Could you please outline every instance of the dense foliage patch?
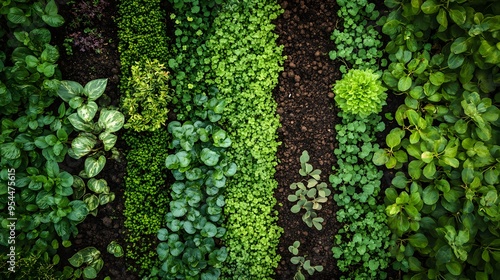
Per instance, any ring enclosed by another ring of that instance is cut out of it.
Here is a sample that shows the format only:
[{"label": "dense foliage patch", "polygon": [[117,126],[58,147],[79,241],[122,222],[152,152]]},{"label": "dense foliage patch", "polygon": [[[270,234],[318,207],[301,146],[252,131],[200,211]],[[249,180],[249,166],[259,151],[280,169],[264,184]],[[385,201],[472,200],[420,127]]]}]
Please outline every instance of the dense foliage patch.
[{"label": "dense foliage patch", "polygon": [[396,259],[395,268],[406,272],[405,279],[416,277],[434,279],[499,279],[498,252],[500,241],[498,232],[499,202],[498,198],[500,158],[499,134],[500,96],[497,91],[500,60],[500,50],[496,47],[498,43],[500,4],[496,1],[457,1],[445,2],[429,0],[425,1],[386,1],[386,5],[394,10],[386,19],[382,31],[392,38],[385,48],[392,63],[382,76],[387,86],[394,91],[405,95],[405,103],[398,108],[395,118],[400,127],[393,129],[386,137],[387,148],[374,156],[374,163],[405,171],[398,172],[386,194],[386,212],[389,216],[389,226],[393,232],[397,243],[392,252]]},{"label": "dense foliage patch", "polygon": [[219,96],[225,98],[227,105],[221,120],[233,143],[228,151],[228,158],[238,165],[239,170],[226,187],[225,224],[228,233],[222,238],[229,251],[229,255],[223,270],[223,279],[270,279],[280,257],[275,254],[281,230],[276,224],[276,214],[273,208],[276,202],[272,194],[278,183],[274,180],[277,147],[276,130],[279,124],[275,111],[277,106],[271,93],[277,82],[278,74],[282,69],[282,47],[275,46],[276,35],[272,33],[274,26],[270,21],[276,18],[281,11],[275,1],[246,1],[228,1],[219,12],[213,23],[215,32],[206,43],[207,50],[211,56],[209,67],[214,71],[214,76],[209,82],[217,86],[220,91]]}]

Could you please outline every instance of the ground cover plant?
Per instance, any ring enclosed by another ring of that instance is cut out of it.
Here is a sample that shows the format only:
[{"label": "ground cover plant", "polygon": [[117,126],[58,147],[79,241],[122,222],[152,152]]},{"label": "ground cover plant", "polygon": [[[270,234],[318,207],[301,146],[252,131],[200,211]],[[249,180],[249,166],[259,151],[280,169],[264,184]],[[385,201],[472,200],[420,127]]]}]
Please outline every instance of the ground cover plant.
[{"label": "ground cover plant", "polygon": [[499,60],[496,46],[498,28],[496,20],[500,11],[498,3],[492,1],[476,2],[455,1],[448,5],[435,1],[417,3],[406,1],[385,1],[388,6],[395,9],[386,19],[382,31],[392,38],[386,47],[391,63],[383,75],[384,81],[389,88],[405,96],[405,103],[398,108],[394,117],[399,125],[386,136],[387,148],[374,156],[374,163],[408,172],[398,172],[386,194],[386,212],[389,217],[389,225],[395,236],[397,245],[392,252],[396,259],[395,268],[405,273],[404,278],[417,277],[456,279],[464,278],[498,279],[496,250],[499,240],[496,228],[498,217],[497,206],[498,175],[499,95],[496,91]]}]

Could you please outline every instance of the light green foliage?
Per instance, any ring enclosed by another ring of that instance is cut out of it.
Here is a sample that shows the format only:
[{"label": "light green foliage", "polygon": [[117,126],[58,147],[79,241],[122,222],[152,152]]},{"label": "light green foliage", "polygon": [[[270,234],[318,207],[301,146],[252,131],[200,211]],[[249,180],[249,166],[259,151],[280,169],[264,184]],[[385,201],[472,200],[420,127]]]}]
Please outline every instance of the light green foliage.
[{"label": "light green foliage", "polygon": [[226,205],[223,212],[227,218],[225,225],[227,232],[223,240],[229,251],[228,259],[223,269],[222,279],[271,279],[279,260],[276,251],[282,229],[276,225],[275,199],[273,193],[278,184],[274,178],[277,148],[276,133],[279,123],[276,114],[276,105],[272,92],[277,83],[278,75],[282,69],[282,48],[275,45],[276,36],[273,32],[274,27],[271,23],[282,11],[275,1],[246,0],[244,1],[228,1],[219,12],[213,23],[214,34],[206,43],[207,51],[211,57],[209,65],[214,72],[213,78],[206,83],[215,84],[220,91],[219,96],[224,97],[227,102],[221,121],[232,141],[232,145],[228,152],[229,159],[238,165],[239,170],[226,187]]},{"label": "light green foliage", "polygon": [[212,71],[211,64],[211,57],[207,50],[206,42],[215,31],[212,26],[214,18],[216,17],[221,4],[223,0],[206,0],[202,1],[194,0],[168,0],[173,6],[174,12],[169,16],[175,25],[175,29],[174,33],[176,37],[172,52],[173,54],[167,62],[173,74],[172,79],[172,86],[175,91],[173,102],[176,106],[176,111],[178,119],[182,120],[191,118],[197,108],[195,96],[206,95],[210,89],[205,81]]},{"label": "light green foliage", "polygon": [[205,279],[216,279],[221,275],[220,267],[227,257],[227,247],[215,245],[217,239],[222,238],[226,232],[225,228],[221,226],[223,221],[222,208],[225,204],[223,193],[228,178],[234,176],[237,169],[236,164],[228,160],[225,152],[232,142],[225,131],[212,122],[206,120],[193,122],[189,121],[182,124],[176,121],[169,123],[168,130],[174,136],[170,148],[174,149],[175,154],[170,154],[166,159],[166,165],[171,171],[176,181],[172,186],[170,210],[165,216],[166,228],[159,229],[157,237],[161,241],[156,249],[162,263],[161,270],[157,274],[163,279],[195,277]]},{"label": "light green foliage", "polygon": [[496,1],[459,1],[445,2],[429,0],[425,1],[385,1],[388,6],[395,9],[385,20],[383,30],[391,39],[386,48],[392,63],[382,77],[387,86],[396,92],[406,94],[405,103],[399,107],[394,116],[398,124],[386,137],[387,148],[375,154],[373,160],[377,164],[396,169],[407,167],[407,172],[397,172],[391,186],[385,191],[386,212],[389,217],[388,224],[397,239],[392,253],[396,260],[394,268],[403,271],[406,279],[423,277],[431,279],[499,279],[498,252],[500,241],[497,230],[500,220],[498,199],[500,158],[500,123],[499,96],[497,92],[499,68],[500,64],[497,35],[499,26],[500,4]]},{"label": "light green foliage", "polygon": [[332,249],[333,254],[337,261],[337,265],[342,272],[350,272],[341,279],[385,279],[388,275],[383,271],[388,267],[390,257],[389,248],[391,244],[390,231],[386,224],[387,218],[382,205],[378,205],[382,174],[371,161],[373,155],[379,148],[376,142],[375,133],[383,131],[385,127],[379,116],[373,115],[368,118],[363,118],[344,113],[339,113],[343,123],[336,125],[337,139],[339,146],[335,151],[338,167],[332,167],[333,173],[329,178],[336,193],[334,199],[340,209],[336,212],[337,221],[344,224],[335,237],[335,245]]},{"label": "light green foliage", "polygon": [[300,245],[300,241],[295,241],[292,246],[289,246],[289,251],[295,256],[291,258],[291,262],[294,264],[298,264],[298,269],[293,279],[296,280],[305,280],[305,277],[301,270],[305,270],[309,273],[308,274],[312,276],[316,271],[319,272],[323,271],[323,266],[319,265],[317,266],[313,266],[310,264],[310,260],[305,259],[308,256],[298,256],[299,252],[298,249]]},{"label": "light green foliage", "polygon": [[57,271],[54,267],[55,265],[51,262],[48,263],[43,261],[41,257],[33,254],[26,257],[23,257],[19,259],[16,259],[16,265],[15,274],[8,270],[9,265],[7,262],[3,262],[0,266],[0,276],[4,279],[8,279],[23,280],[27,279],[40,280],[57,280],[64,279],[61,271]]},{"label": "light green foliage", "polygon": [[75,269],[67,266],[64,270],[65,275],[72,275],[77,278],[88,279],[95,279],[100,271],[104,265],[104,261],[101,257],[101,252],[94,247],[87,247],[82,249],[73,255],[68,261]]},{"label": "light green foliage", "polygon": [[381,36],[375,27],[370,21],[374,21],[379,17],[379,13],[375,8],[375,4],[371,3],[367,0],[336,0],[339,7],[337,14],[343,21],[343,29],[337,27],[332,33],[331,38],[335,43],[337,49],[330,51],[329,55],[332,60],[339,59],[343,60],[346,65],[340,66],[340,71],[345,74],[347,71],[348,63],[355,69],[370,69],[374,71],[378,71],[380,62],[382,66],[386,66],[387,62],[385,59],[381,59],[382,55],[381,46],[382,48]]},{"label": "light green foliage", "polygon": [[154,132],[144,132],[138,135],[131,131],[128,132],[123,136],[130,148],[126,156],[127,162],[127,174],[125,178],[125,201],[124,216],[126,217],[125,226],[128,230],[126,238],[128,243],[126,253],[127,260],[140,268],[137,272],[141,274],[149,273],[152,267],[158,264],[156,252],[150,249],[156,247],[155,236],[157,232],[161,227],[165,215],[158,209],[167,209],[169,200],[166,190],[166,170],[164,162],[168,154],[167,149],[167,144],[170,138],[166,130],[160,129]]},{"label": "light green foliage", "polygon": [[377,113],[381,112],[383,106],[386,104],[385,100],[387,97],[386,88],[382,86],[380,79],[380,75],[374,73],[370,70],[351,69],[350,71],[334,84],[333,89],[336,103],[343,112],[358,115],[362,117],[366,117],[373,113]]},{"label": "light green foliage", "polygon": [[[165,13],[161,7],[161,0],[121,0],[118,6],[118,12],[119,16],[117,20],[119,43],[121,70],[123,77],[131,77],[131,68],[137,62],[143,62],[149,59],[151,60],[158,59],[160,63],[164,63],[169,56],[168,47],[168,39],[166,35],[165,17]],[[122,92],[126,92],[128,79],[121,78],[121,87]]]},{"label": "light green foliage", "polygon": [[168,110],[167,107],[171,99],[169,91],[169,74],[165,69],[163,64],[160,64],[158,60],[151,60],[147,59],[143,62],[137,62],[131,68],[131,76],[126,78],[124,95],[122,99],[122,107],[128,118],[124,128],[129,128],[139,132],[142,131],[153,131],[159,128],[166,123]]},{"label": "light green foliage", "polygon": [[322,206],[321,204],[326,202],[328,196],[332,193],[324,182],[317,184],[320,179],[321,170],[317,169],[313,170],[312,165],[308,163],[309,159],[309,155],[307,151],[304,150],[300,158],[301,168],[299,172],[301,176],[308,178],[306,185],[302,182],[292,183],[290,187],[292,190],[296,190],[294,195],[289,195],[288,200],[292,202],[298,202],[290,209],[294,213],[298,213],[302,209],[307,210],[302,217],[302,220],[310,227],[314,226],[316,229],[321,230],[324,219],[317,216],[316,210],[321,210]]}]

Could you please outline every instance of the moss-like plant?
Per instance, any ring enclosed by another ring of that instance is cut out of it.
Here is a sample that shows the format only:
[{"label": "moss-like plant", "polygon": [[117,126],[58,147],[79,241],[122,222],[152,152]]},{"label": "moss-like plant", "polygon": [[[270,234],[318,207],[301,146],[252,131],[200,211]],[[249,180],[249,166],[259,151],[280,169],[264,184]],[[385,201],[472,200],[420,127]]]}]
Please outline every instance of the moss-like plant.
[{"label": "moss-like plant", "polygon": [[164,125],[168,117],[167,114],[168,112],[167,107],[170,100],[168,82],[169,84],[169,74],[166,70],[164,65],[157,60],[150,60],[148,59],[144,62],[137,62],[131,69],[131,77],[128,77],[126,83],[125,97],[123,99],[122,107],[128,118],[125,128],[130,128],[136,131],[153,131]]},{"label": "moss-like plant", "polygon": [[366,117],[373,113],[378,113],[382,111],[382,106],[386,104],[385,99],[387,98],[386,89],[382,84],[379,75],[370,70],[364,70],[352,69],[342,79],[336,82],[333,88],[333,92],[335,93],[335,101],[342,111],[349,113]]}]

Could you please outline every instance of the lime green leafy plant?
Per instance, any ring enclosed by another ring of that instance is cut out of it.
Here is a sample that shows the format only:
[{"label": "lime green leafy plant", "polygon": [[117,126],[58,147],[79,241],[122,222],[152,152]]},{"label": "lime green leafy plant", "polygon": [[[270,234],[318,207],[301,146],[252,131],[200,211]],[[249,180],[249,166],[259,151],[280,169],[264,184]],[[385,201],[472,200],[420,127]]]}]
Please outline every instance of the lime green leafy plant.
[{"label": "lime green leafy plant", "polygon": [[374,73],[370,70],[366,70],[352,69],[341,79],[337,81],[333,87],[333,91],[335,95],[335,99],[336,103],[343,112],[359,115],[363,117],[366,117],[373,113],[377,113],[381,112],[382,108],[386,103],[385,100],[387,97],[386,88],[382,86],[380,75]]}]

